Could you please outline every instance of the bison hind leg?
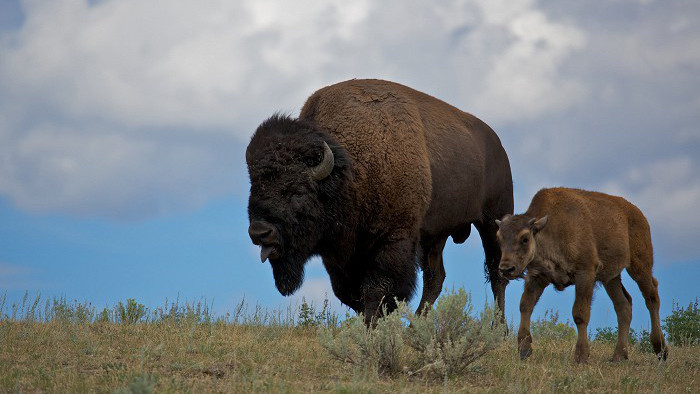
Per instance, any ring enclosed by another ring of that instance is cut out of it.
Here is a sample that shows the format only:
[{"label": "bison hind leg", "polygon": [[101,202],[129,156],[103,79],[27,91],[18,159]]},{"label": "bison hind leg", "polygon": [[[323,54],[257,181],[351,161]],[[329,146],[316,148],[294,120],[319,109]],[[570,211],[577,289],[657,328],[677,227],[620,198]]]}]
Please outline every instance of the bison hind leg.
[{"label": "bison hind leg", "polygon": [[620,361],[628,359],[628,336],[632,315],[632,307],[631,298],[621,282],[621,276],[617,276],[604,284],[605,289],[612,301],[617,315],[618,325],[618,341],[611,361]]},{"label": "bison hind leg", "polygon": [[423,272],[423,287],[422,296],[415,314],[422,314],[428,305],[433,305],[436,299],[438,298],[442,288],[446,274],[444,266],[442,253],[448,237],[443,237],[436,239],[425,239],[421,240],[421,265]]}]

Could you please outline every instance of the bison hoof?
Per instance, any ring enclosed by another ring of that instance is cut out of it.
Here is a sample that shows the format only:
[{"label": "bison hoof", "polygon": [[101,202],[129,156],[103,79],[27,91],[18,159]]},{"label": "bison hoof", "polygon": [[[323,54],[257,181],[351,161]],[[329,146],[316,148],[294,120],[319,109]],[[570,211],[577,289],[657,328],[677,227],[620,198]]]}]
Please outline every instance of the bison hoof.
[{"label": "bison hoof", "polygon": [[657,353],[657,358],[664,361],[667,360],[668,354],[668,347],[665,347],[665,345],[662,352]]}]

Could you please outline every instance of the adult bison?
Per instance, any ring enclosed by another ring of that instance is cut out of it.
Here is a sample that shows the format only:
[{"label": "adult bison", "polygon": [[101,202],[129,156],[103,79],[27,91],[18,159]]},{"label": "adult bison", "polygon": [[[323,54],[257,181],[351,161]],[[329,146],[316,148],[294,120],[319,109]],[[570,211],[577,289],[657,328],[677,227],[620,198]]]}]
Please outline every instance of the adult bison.
[{"label": "adult bison", "polygon": [[618,320],[618,341],[612,360],[617,361],[628,358],[627,346],[631,317],[631,298],[621,282],[621,272],[624,268],[637,283],[645,299],[652,323],[651,340],[655,353],[665,359],[667,351],[659,320],[658,281],[652,276],[653,256],[650,230],[647,220],[638,208],[622,198],[601,193],[565,188],[541,189],[533,198],[528,210],[523,215],[507,216],[496,222],[499,226],[498,237],[503,251],[499,269],[509,279],[525,275],[525,285],[520,304],[521,319],[518,335],[519,355],[524,359],[531,354],[530,318],[534,307],[545,288],[552,282],[558,291],[574,283],[576,292],[572,313],[579,333],[574,357],[576,362],[586,362],[589,355],[587,329],[594,286],[597,281],[602,282],[614,305]]},{"label": "adult bison", "polygon": [[506,281],[497,273],[500,251],[496,238],[497,227],[494,220],[513,211],[512,182],[508,158],[495,132],[477,118],[428,95],[392,82],[377,80],[350,80],[320,89],[307,99],[298,119],[274,115],[259,126],[248,145],[246,156],[251,184],[248,212],[250,221],[249,234],[254,244],[261,246],[261,261],[270,260],[277,289],[284,295],[292,294],[302,285],[305,261],[319,254],[330,277],[334,293],[342,302],[358,312],[363,312],[368,322],[380,312],[383,303],[389,311],[395,308],[394,298],[408,299],[415,290],[417,263],[423,268],[424,286],[419,309],[434,302],[440,293],[445,275],[441,253],[449,235],[458,243],[466,241],[473,223],[480,233],[486,256],[486,272],[499,306],[502,310]]}]

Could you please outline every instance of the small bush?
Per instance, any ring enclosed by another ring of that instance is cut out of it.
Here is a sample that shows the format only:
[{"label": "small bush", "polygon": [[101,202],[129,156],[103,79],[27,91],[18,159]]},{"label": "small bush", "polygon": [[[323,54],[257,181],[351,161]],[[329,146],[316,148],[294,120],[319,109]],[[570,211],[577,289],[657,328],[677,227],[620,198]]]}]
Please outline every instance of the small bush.
[{"label": "small bush", "polygon": [[127,300],[126,305],[125,305],[120,301],[116,308],[116,312],[120,322],[123,324],[133,324],[139,322],[146,314],[146,308],[143,304],[137,303],[135,299],[131,298]]},{"label": "small bush", "polygon": [[[630,343],[638,348],[639,351],[645,353],[653,353],[653,346],[651,342],[650,335],[650,331],[645,329],[642,330],[638,333],[634,332],[636,331],[632,329],[630,331]],[[634,342],[632,342],[632,338],[635,338]]]},{"label": "small bush", "polygon": [[450,293],[438,300],[434,309],[429,310],[425,317],[410,315],[411,326],[407,331],[408,342],[418,354],[418,364],[420,368],[415,372],[425,372],[436,377],[442,377],[453,376],[465,372],[469,365],[497,346],[503,341],[506,328],[496,316],[496,310],[486,305],[479,318],[472,317],[473,308],[470,296],[462,288],[458,291]]},{"label": "small bush", "polygon": [[135,376],[134,376],[126,388],[123,388],[119,390],[115,390],[115,393],[120,394],[148,394],[153,393],[157,382],[156,376],[149,374],[140,374]]},{"label": "small bush", "polygon": [[93,320],[95,313],[95,308],[90,303],[84,302],[82,303],[75,300],[71,303],[67,302],[63,296],[62,298],[54,298],[52,301],[52,305],[47,314],[48,319],[65,323],[78,324],[89,324]]},{"label": "small bush", "polygon": [[[653,347],[650,338],[650,332],[645,329],[638,332],[633,329],[630,329],[628,340],[629,345],[637,347],[640,352],[649,353],[653,353]],[[594,341],[598,341],[606,343],[616,343],[618,338],[618,328],[614,327],[605,327],[603,328],[596,328],[596,332],[594,336]]]},{"label": "small bush", "polygon": [[[611,327],[606,327],[602,328],[596,328],[596,333],[594,337],[594,341],[609,343],[616,343],[618,336],[618,329]],[[632,342],[632,339],[630,335],[630,342]]]},{"label": "small bush", "polygon": [[401,317],[409,312],[405,303],[399,303],[397,310],[383,318],[379,319],[374,329],[367,329],[362,314],[345,320],[337,330],[326,329],[320,332],[320,340],[322,345],[337,360],[355,365],[363,371],[378,374],[394,374],[400,371],[401,360],[400,359],[403,348],[403,333],[406,327]]},{"label": "small bush", "polygon": [[669,342],[677,346],[692,346],[700,344],[700,311],[698,298],[693,302],[689,303],[688,307],[685,309],[678,304],[674,302],[673,310],[671,314],[664,319],[662,327],[667,333]]},{"label": "small bush", "polygon": [[405,372],[411,375],[416,374],[437,378],[444,378],[465,372],[469,365],[500,344],[504,340],[505,328],[499,321],[493,308],[486,306],[483,312],[477,318],[472,316],[473,307],[469,296],[463,289],[447,294],[439,299],[434,309],[429,310],[425,316],[416,315],[409,311],[406,303],[399,303],[396,311],[378,320],[375,328],[367,330],[362,316],[353,317],[345,321],[338,330],[322,330],[321,335],[321,343],[333,357],[340,361],[356,365],[363,370],[378,374],[390,375]]},{"label": "small bush", "polygon": [[308,328],[309,327],[327,327],[325,328],[337,327],[339,323],[339,319],[337,315],[330,310],[330,304],[328,298],[324,299],[323,308],[317,312],[313,304],[306,301],[303,297],[301,306],[300,306],[296,325],[302,327]]},{"label": "small bush", "polygon": [[563,339],[570,340],[577,337],[577,332],[575,328],[570,325],[568,321],[565,323],[559,321],[559,316],[558,312],[550,310],[546,310],[543,317],[538,319],[531,323],[531,331],[533,338],[544,339],[551,339],[558,340]]}]

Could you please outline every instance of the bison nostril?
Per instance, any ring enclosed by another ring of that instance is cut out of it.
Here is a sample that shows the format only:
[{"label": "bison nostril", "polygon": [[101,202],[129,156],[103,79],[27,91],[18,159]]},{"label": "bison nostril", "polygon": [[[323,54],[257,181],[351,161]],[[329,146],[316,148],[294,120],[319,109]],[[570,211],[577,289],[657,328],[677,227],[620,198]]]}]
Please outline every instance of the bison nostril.
[{"label": "bison nostril", "polygon": [[270,225],[266,223],[257,221],[252,223],[249,227],[249,235],[254,244],[269,243],[276,242],[275,228]]}]

